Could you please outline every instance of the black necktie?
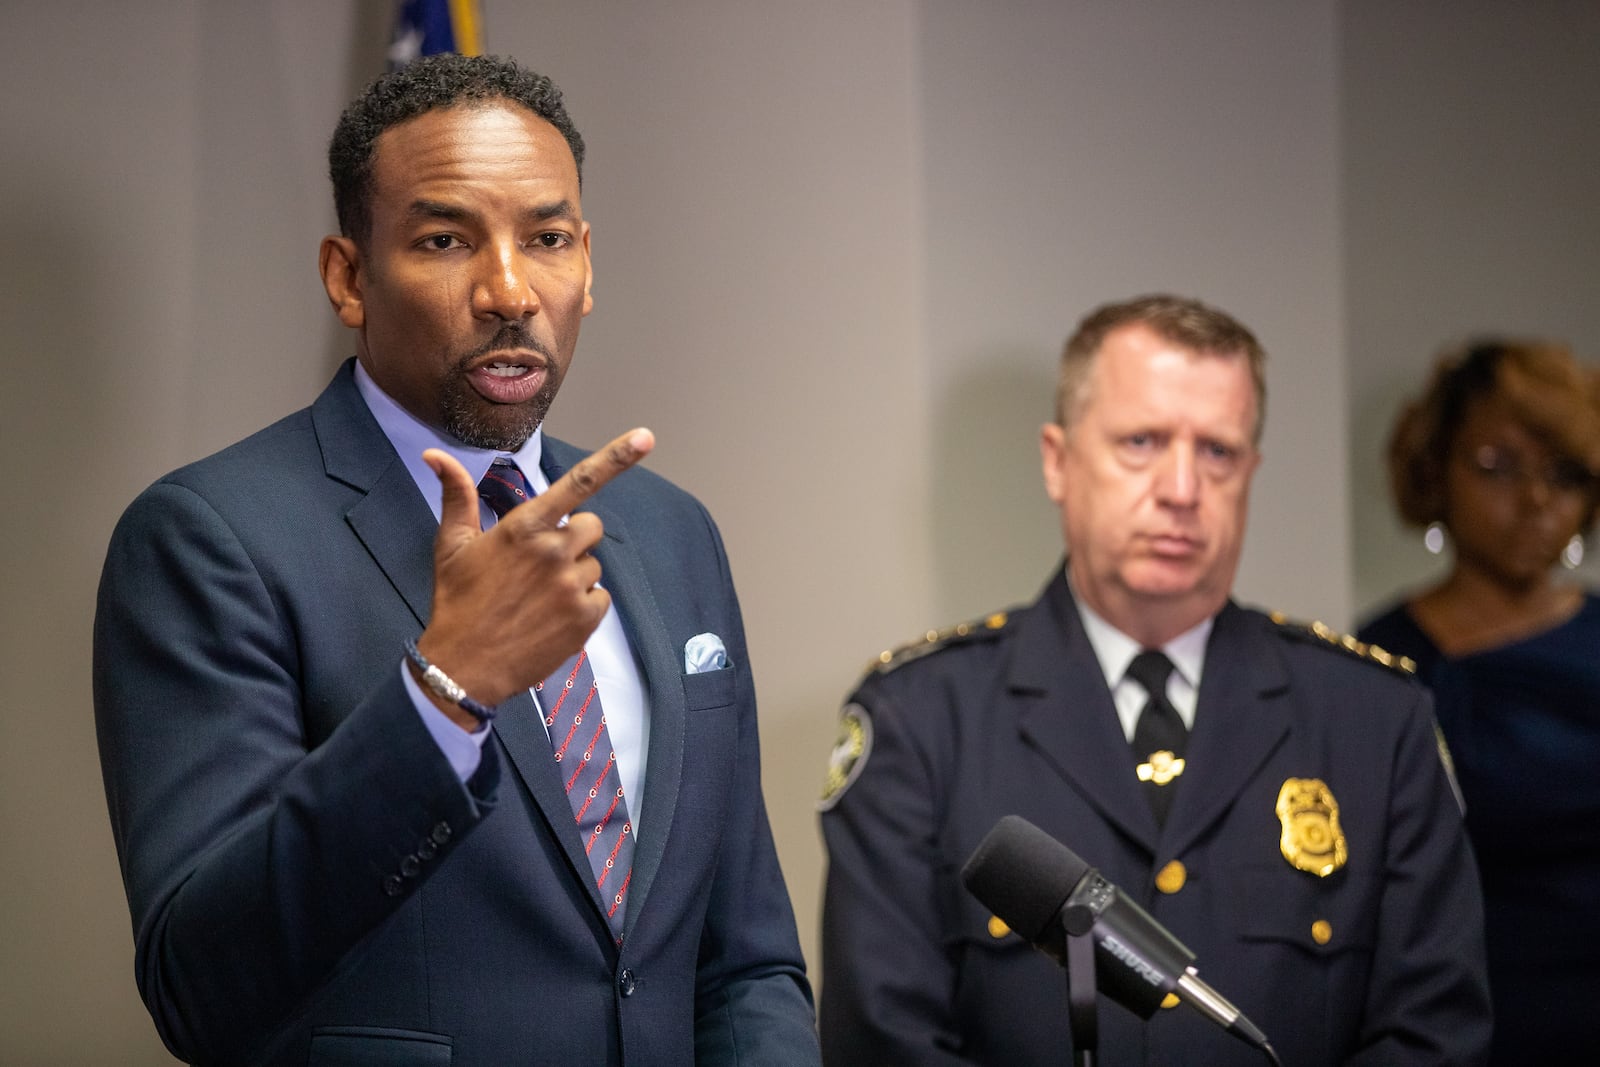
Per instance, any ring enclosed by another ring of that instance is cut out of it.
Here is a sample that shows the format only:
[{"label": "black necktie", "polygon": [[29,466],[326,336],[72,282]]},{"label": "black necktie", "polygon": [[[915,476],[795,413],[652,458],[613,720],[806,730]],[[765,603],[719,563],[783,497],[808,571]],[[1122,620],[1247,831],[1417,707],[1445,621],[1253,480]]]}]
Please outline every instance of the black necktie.
[{"label": "black necktie", "polygon": [[1174,668],[1170,660],[1160,651],[1146,650],[1138,654],[1127,669],[1126,676],[1137,682],[1146,690],[1148,697],[1137,723],[1132,741],[1139,779],[1145,783],[1146,792],[1158,825],[1163,824],[1176,786],[1175,779],[1183,773],[1187,731],[1180,716],[1168,699],[1166,692],[1167,680]]}]

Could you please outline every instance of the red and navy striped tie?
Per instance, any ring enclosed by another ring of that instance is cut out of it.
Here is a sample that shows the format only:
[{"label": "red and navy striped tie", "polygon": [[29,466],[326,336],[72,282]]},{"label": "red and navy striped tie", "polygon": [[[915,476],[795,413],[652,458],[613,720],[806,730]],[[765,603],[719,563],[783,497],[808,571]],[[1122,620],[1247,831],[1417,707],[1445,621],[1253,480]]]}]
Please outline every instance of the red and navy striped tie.
[{"label": "red and navy striped tie", "polygon": [[[620,945],[635,839],[602,703],[586,651],[581,650],[535,688],[554,755],[604,906],[613,937]],[[480,494],[498,517],[535,495],[515,462],[497,458],[479,486]]]}]

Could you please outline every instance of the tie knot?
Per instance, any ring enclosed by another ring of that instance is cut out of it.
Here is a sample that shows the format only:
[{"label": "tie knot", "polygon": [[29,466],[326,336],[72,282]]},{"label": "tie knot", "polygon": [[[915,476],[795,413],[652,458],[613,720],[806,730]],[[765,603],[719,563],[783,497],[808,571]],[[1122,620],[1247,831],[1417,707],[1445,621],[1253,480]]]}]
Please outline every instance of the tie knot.
[{"label": "tie knot", "polygon": [[1143,686],[1150,697],[1165,700],[1167,680],[1175,667],[1169,659],[1162,651],[1146,649],[1135,656],[1126,671],[1126,677],[1131,678]]},{"label": "tie knot", "polygon": [[526,478],[514,461],[503,457],[495,460],[478,486],[479,494],[499,518],[503,516],[514,507],[532,498],[533,492]]}]

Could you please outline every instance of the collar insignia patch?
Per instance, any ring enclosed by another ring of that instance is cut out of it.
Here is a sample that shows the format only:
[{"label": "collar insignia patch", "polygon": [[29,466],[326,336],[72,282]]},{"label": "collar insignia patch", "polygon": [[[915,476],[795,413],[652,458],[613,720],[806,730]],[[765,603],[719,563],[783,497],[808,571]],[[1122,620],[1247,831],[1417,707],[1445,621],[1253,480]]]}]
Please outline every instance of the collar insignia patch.
[{"label": "collar insignia patch", "polygon": [[1151,754],[1149,762],[1139,764],[1135,769],[1140,782],[1152,782],[1158,786],[1165,786],[1184,772],[1186,761],[1175,756],[1171,751],[1160,750]]}]

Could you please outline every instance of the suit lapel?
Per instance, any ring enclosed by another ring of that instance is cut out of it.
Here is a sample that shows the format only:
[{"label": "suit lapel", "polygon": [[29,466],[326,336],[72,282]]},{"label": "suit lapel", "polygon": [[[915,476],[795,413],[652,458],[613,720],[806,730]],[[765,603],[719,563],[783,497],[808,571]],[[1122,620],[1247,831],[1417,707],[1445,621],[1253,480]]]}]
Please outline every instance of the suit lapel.
[{"label": "suit lapel", "polygon": [[[632,648],[642,667],[648,704],[648,752],[641,805],[631,813],[646,821],[647,830],[636,840],[624,933],[631,929],[660,868],[681,785],[686,709],[681,666],[635,539],[631,536],[624,514],[613,504],[613,497],[602,490],[584,506],[604,524],[605,536],[593,553],[602,566],[602,584],[611,595]],[[552,483],[582,454],[564,443],[546,438],[542,468]]]},{"label": "suit lapel", "polygon": [[421,625],[425,625],[431,607],[433,544],[438,525],[412,478],[361,398],[355,384],[351,359],[312,406],[312,417],[327,476],[365,494],[346,513],[346,520]]},{"label": "suit lapel", "polygon": [[1263,763],[1288,733],[1288,719],[1280,703],[1291,682],[1280,651],[1251,615],[1229,601],[1217,618],[1209,638],[1194,727],[1187,750],[1187,766],[1167,824],[1169,851],[1181,852],[1224,815]]},{"label": "suit lapel", "polygon": [[1102,673],[1063,575],[1047,588],[1038,608],[1022,620],[1006,678],[1012,691],[1030,697],[1018,721],[1019,734],[1107,820],[1151,852],[1180,853],[1222,817],[1288,731],[1288,721],[1279,704],[1291,681],[1280,651],[1251,615],[1230,601],[1217,617],[1209,639],[1194,728],[1189,741],[1186,770],[1162,837],[1133,773],[1132,759],[1106,758],[1106,754],[1130,752]]},{"label": "suit lapel", "polygon": [[580,882],[585,886],[592,903],[603,920],[604,909],[564,785],[555,762],[537,703],[526,690],[514,696],[495,721],[494,733],[504,753],[531,796],[553,839],[559,843]]},{"label": "suit lapel", "polygon": [[1102,671],[1083,628],[1063,572],[1046,589],[1037,609],[1028,613],[1021,623],[1008,669],[1008,685],[1015,693],[1031,695],[1019,719],[1020,735],[1109,822],[1153,852],[1158,832],[1148,804],[1139,790],[1133,770],[1133,760]]}]

